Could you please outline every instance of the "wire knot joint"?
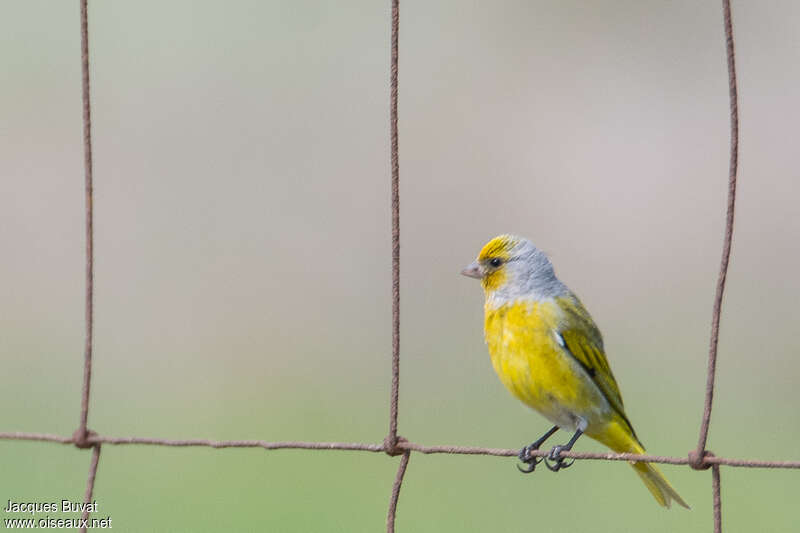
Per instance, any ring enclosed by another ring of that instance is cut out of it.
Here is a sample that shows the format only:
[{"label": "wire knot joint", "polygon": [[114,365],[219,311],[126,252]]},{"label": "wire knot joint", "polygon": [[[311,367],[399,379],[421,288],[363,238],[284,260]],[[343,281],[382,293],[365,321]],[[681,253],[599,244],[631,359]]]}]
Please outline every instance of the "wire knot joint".
[{"label": "wire knot joint", "polygon": [[388,455],[393,457],[401,455],[406,452],[406,448],[401,445],[409,442],[408,440],[401,436],[395,435],[393,440],[391,435],[387,435],[383,442],[383,447],[385,452]]},{"label": "wire knot joint", "polygon": [[688,454],[689,464],[690,467],[695,470],[706,470],[712,467],[712,463],[706,461],[706,457],[714,457],[713,453],[707,450],[704,450],[702,456],[698,455],[697,450],[690,450]]},{"label": "wire knot joint", "polygon": [[75,446],[80,449],[86,449],[91,448],[96,445],[93,438],[97,437],[97,433],[93,431],[86,428],[79,428],[72,434],[72,441]]}]

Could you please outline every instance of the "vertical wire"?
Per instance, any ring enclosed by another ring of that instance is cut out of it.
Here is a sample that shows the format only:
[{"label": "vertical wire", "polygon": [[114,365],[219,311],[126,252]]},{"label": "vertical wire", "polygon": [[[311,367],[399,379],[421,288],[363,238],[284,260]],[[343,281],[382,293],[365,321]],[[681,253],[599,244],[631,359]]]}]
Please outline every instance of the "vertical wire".
[{"label": "vertical wire", "polygon": [[410,457],[410,450],[406,450],[402,455],[396,476],[393,485],[387,517],[387,533],[395,533],[395,525],[397,506],[400,491]]},{"label": "vertical wire", "polygon": [[720,465],[716,464],[712,466],[712,484],[713,506],[714,533],[722,533],[722,520],[721,497]]},{"label": "vertical wire", "polygon": [[725,32],[729,93],[730,121],[730,151],[728,193],[725,230],[722,255],[713,309],[708,364],[705,402],[695,460],[701,462],[706,448],[714,391],[721,308],[723,299],[732,243],[738,164],[738,97],[730,0],[722,0]]},{"label": "vertical wire", "polygon": [[[83,503],[88,504],[92,503],[93,493],[100,454],[101,446],[99,443],[93,446],[93,452],[89,470],[86,489]],[[82,520],[86,521],[89,517],[88,505],[82,513]],[[86,527],[81,527],[81,532],[85,533],[87,529]]]},{"label": "vertical wire", "polygon": [[392,222],[392,375],[390,409],[390,422],[386,445],[388,450],[393,450],[397,442],[397,429],[399,386],[400,341],[400,230],[398,132],[398,45],[399,23],[399,0],[392,0],[391,19],[391,56],[390,79],[390,134],[391,156],[391,200]]},{"label": "vertical wire", "polygon": [[93,334],[93,262],[93,179],[90,98],[88,25],[88,0],[80,0],[82,84],[83,132],[85,183],[85,236],[86,240],[85,305],[85,343],[83,380],[80,422],[76,436],[78,442],[85,442],[87,435],[87,429],[91,376],[92,364]]}]

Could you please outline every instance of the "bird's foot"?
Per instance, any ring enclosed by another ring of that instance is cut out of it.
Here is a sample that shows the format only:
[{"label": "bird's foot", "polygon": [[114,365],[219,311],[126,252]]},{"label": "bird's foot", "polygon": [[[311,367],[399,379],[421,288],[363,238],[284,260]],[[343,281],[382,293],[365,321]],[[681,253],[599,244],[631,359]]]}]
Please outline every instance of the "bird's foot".
[{"label": "bird's foot", "polygon": [[560,426],[554,426],[541,437],[521,450],[518,456],[520,461],[528,465],[525,469],[517,465],[517,468],[524,473],[532,473],[535,469],[536,465],[540,463],[543,459],[539,457],[531,456],[531,452],[538,450],[542,444],[556,432],[557,432]]},{"label": "bird's foot", "polygon": [[567,462],[565,457],[561,457],[561,451],[567,451],[571,448],[562,445],[558,445],[553,447],[548,455],[544,459],[546,465],[548,469],[554,472],[570,467],[574,462],[574,460]]},{"label": "bird's foot", "polygon": [[528,467],[521,467],[520,465],[516,465],[519,471],[526,474],[534,472],[536,466],[544,459],[529,455],[533,451],[538,450],[539,446],[536,442],[532,444],[522,448],[518,456],[520,462],[525,463]]}]

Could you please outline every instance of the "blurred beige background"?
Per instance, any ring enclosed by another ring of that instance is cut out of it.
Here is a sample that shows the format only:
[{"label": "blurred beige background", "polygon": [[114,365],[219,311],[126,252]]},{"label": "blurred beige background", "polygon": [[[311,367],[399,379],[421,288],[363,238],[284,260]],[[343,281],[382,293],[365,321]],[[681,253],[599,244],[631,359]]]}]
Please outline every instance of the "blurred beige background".
[{"label": "blurred beige background", "polygon": [[[129,436],[380,441],[387,432],[390,330],[388,107],[388,1],[90,2],[93,125],[96,193],[96,340],[90,427],[106,435]],[[650,453],[680,455],[695,446],[702,408],[710,312],[721,246],[728,159],[728,102],[720,2],[605,1],[405,2],[401,4],[400,135],[402,230],[402,354],[400,434],[420,443],[520,447],[542,434],[548,423],[510,398],[493,374],[482,338],[482,299],[478,285],[457,274],[490,236],[507,231],[526,235],[550,254],[561,278],[581,296],[601,328],[631,418]],[[78,3],[45,1],[4,2],[0,23],[0,247],[0,376],[0,430],[70,434],[78,424],[83,324],[83,210]],[[709,446],[717,455],[797,460],[798,394],[798,172],[795,165],[800,4],[777,1],[733,3],[740,89],[741,157],[736,233],[722,325],[718,385]],[[105,446],[95,490],[100,510],[120,531],[381,531],[397,459],[344,452],[173,449]],[[663,468],[693,510],[662,511],[625,464],[584,462],[561,474],[518,475],[510,458],[412,456],[397,515],[399,531],[710,531],[710,475],[679,467]],[[82,499],[89,454],[52,444],[0,442],[0,501]],[[724,469],[722,473],[725,531],[794,531],[800,478],[796,472]],[[579,450],[602,449],[587,439]]]}]

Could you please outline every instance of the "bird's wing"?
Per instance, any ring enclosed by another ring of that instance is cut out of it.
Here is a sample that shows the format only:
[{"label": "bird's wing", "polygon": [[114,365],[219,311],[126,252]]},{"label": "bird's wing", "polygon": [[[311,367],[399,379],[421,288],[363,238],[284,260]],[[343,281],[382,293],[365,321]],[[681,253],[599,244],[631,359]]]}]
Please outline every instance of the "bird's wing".
[{"label": "bird's wing", "polygon": [[562,299],[560,308],[566,313],[557,332],[564,341],[563,349],[579,363],[598,387],[614,410],[620,415],[635,436],[632,426],[625,415],[623,402],[620,391],[606,358],[601,334],[588,312],[577,297],[571,295]]}]

